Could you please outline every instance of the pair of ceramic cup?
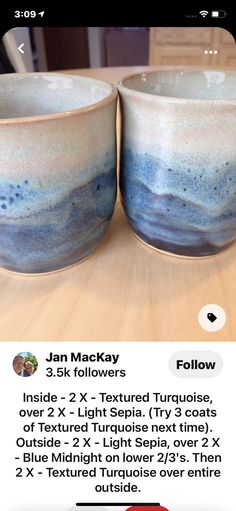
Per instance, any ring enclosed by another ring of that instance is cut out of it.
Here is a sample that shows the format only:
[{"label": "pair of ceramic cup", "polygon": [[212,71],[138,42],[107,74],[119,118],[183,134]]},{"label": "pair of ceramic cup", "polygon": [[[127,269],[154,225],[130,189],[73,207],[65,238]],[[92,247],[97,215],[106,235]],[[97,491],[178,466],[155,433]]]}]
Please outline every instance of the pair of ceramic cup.
[{"label": "pair of ceramic cup", "polygon": [[[116,199],[116,114],[117,90],[108,83],[86,77],[45,73],[1,75],[0,80],[0,266],[12,271],[27,273],[49,272],[74,264],[92,253],[99,244],[112,216]],[[203,256],[219,252],[229,245],[236,237],[236,72],[201,70],[187,71],[173,70],[146,73],[130,76],[117,84],[121,99],[122,121],[122,137],[120,187],[123,205],[129,221],[138,237],[153,247],[180,255]]]}]

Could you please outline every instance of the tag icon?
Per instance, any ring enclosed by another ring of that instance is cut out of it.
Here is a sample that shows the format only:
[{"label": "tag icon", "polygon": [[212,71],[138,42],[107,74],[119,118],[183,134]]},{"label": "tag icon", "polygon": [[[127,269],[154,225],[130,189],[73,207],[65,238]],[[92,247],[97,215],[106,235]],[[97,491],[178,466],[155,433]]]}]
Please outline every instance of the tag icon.
[{"label": "tag icon", "polygon": [[215,316],[215,314],[210,312],[210,313],[207,314],[207,316],[208,320],[212,322],[213,323],[217,320],[217,316]]},{"label": "tag icon", "polygon": [[204,306],[203,306],[199,312],[198,315],[198,320],[201,327],[202,328],[206,331],[211,332],[216,332],[223,328],[225,324],[226,320],[226,314],[224,310],[220,305],[216,304],[208,304]]}]

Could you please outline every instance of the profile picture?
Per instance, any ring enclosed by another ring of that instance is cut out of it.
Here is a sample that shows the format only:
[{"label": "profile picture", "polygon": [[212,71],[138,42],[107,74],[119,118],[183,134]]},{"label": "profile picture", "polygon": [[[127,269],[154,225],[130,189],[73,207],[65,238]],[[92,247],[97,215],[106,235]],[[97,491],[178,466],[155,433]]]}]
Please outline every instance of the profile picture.
[{"label": "profile picture", "polygon": [[36,358],[32,353],[28,352],[20,352],[14,357],[13,364],[13,368],[16,374],[20,376],[25,377],[32,376],[36,371],[38,366],[38,362]]}]

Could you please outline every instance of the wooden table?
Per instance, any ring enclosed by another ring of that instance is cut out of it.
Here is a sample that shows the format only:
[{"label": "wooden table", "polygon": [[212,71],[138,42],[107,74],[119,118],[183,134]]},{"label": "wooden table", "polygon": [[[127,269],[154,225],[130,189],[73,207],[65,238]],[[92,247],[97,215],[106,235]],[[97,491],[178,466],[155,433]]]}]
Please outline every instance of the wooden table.
[{"label": "wooden table", "polygon": [[[37,277],[15,275],[0,270],[0,341],[32,341],[207,341],[236,341],[236,244],[220,255],[202,259],[184,259],[168,256],[148,248],[134,237],[118,200],[115,213],[102,245],[94,255],[78,265],[65,271]],[[209,303],[220,304],[225,310],[228,318],[223,329],[215,333],[210,333],[203,330],[198,323],[198,313],[202,306]],[[147,68],[108,68],[80,70],[75,73],[101,78],[115,83],[124,75]]]}]

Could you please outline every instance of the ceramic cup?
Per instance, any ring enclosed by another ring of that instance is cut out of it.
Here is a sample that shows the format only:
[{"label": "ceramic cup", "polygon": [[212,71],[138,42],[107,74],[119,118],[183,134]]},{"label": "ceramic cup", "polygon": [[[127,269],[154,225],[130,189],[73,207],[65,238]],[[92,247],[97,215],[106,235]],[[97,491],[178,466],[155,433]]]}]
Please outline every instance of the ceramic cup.
[{"label": "ceramic cup", "polygon": [[116,198],[116,147],[115,122],[117,93],[113,86],[100,80],[79,76],[48,73],[0,75],[0,266],[12,271],[28,273],[49,272],[74,264],[92,253],[99,244],[112,216]]},{"label": "ceramic cup", "polygon": [[236,238],[236,72],[213,70],[167,70],[134,75],[126,78],[118,84],[121,100],[123,124],[121,170],[120,185],[124,209],[135,232],[142,240],[153,247],[176,254],[188,256],[205,256],[222,251]]}]

